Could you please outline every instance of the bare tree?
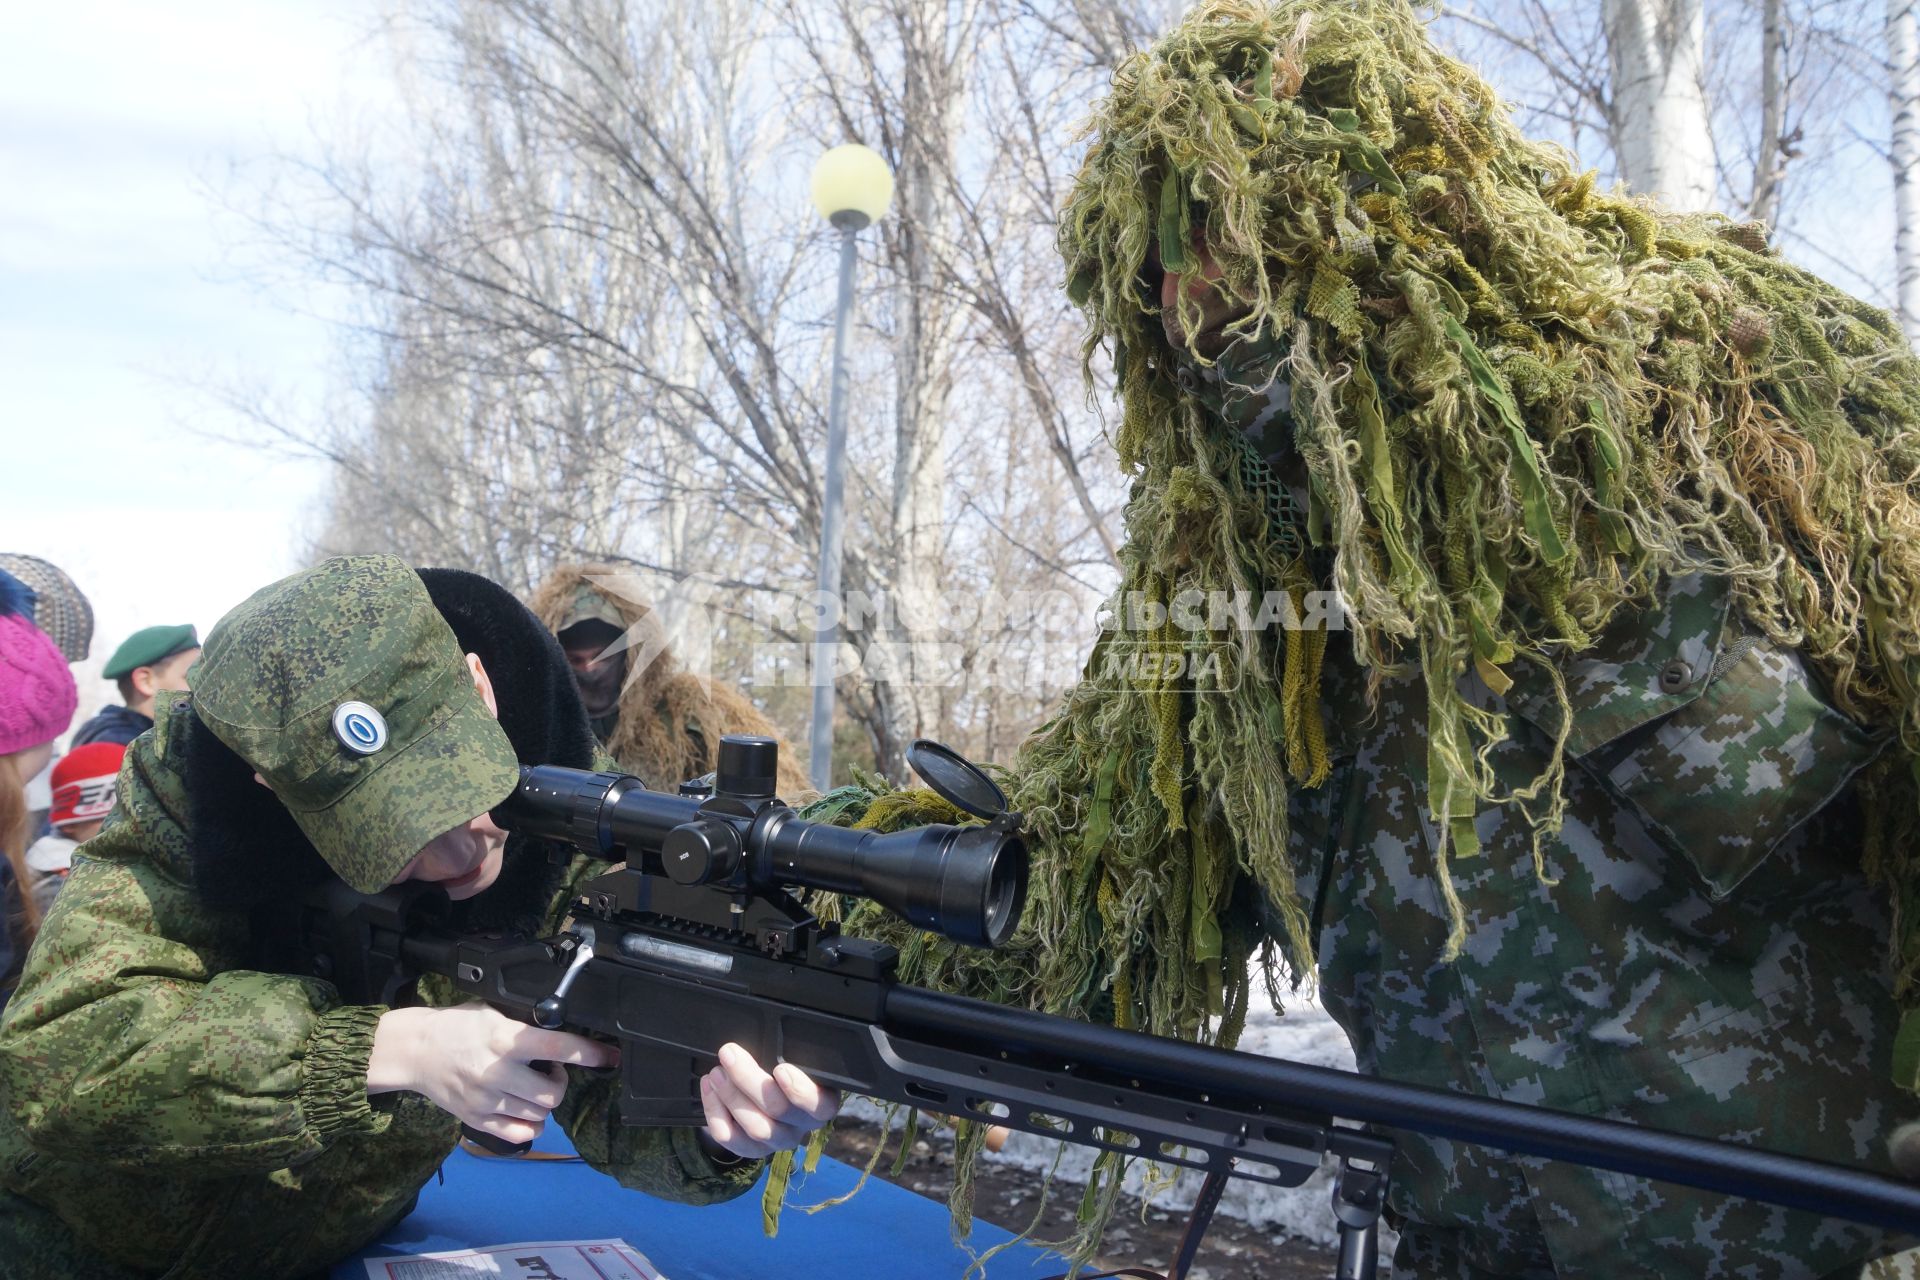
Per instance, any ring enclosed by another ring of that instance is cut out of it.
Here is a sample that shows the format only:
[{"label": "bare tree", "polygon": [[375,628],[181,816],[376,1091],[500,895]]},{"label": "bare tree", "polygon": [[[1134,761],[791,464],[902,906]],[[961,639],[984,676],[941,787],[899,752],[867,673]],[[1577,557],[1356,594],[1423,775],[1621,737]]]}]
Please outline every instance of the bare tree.
[{"label": "bare tree", "polygon": [[1887,83],[1891,125],[1889,154],[1895,206],[1895,294],[1898,319],[1911,345],[1920,346],[1920,40],[1914,0],[1888,0],[1886,14]]},{"label": "bare tree", "polygon": [[1612,89],[1609,117],[1611,141],[1626,180],[1636,190],[1661,197],[1670,207],[1686,210],[1710,209],[1715,197],[1714,157],[1703,73],[1704,13],[1701,0],[1605,0],[1605,23]]},{"label": "bare tree", "polygon": [[1755,149],[1746,215],[1750,219],[1771,224],[1777,215],[1778,197],[1790,146],[1784,127],[1786,108],[1786,49],[1787,29],[1784,0],[1763,0],[1760,25],[1761,65],[1759,143]]},{"label": "bare tree", "polygon": [[[1009,742],[1046,708],[1045,689],[1004,688],[1008,652],[1045,659],[1045,643],[994,618],[956,630],[923,603],[1061,590],[1091,603],[1111,581],[1123,485],[1079,369],[1080,322],[1061,292],[1052,221],[1079,152],[1074,130],[1120,57],[1174,17],[1170,0],[1107,5],[1084,0],[722,0],[407,0],[389,35],[410,92],[402,162],[350,139],[290,182],[266,219],[283,252],[349,287],[361,306],[345,365],[355,396],[325,421],[273,426],[336,464],[336,482],[315,548],[389,547],[424,560],[467,564],[524,588],[556,559],[589,555],[726,584],[735,620],[716,650],[738,678],[755,664],[755,639],[800,641],[818,541],[831,244],[799,195],[800,177],[822,146],[856,137],[883,151],[899,174],[896,210],[863,237],[845,579],[849,595],[894,606],[891,614],[855,618],[845,637],[862,678],[843,682],[841,701],[880,764],[894,773],[912,735],[938,731],[971,746]],[[1720,207],[1776,223],[1797,251],[1871,295],[1871,269],[1819,231],[1818,199],[1840,150],[1876,134],[1847,89],[1887,78],[1903,1],[1871,23],[1844,0],[1617,0],[1581,7],[1536,0],[1473,0],[1439,28],[1520,104],[1524,126],[1586,149],[1603,170],[1656,186],[1710,158]],[[805,724],[801,690],[762,689],[791,733]],[[1628,155],[1658,119],[1678,160]]]},{"label": "bare tree", "polygon": [[[1649,149],[1671,153],[1676,142],[1710,146],[1714,194],[1699,206],[1770,224],[1775,246],[1871,300],[1892,301],[1890,262],[1860,236],[1878,198],[1871,157],[1886,154],[1884,19],[1854,0],[1688,0],[1684,7],[1671,3],[1568,5],[1550,0],[1455,0],[1440,19],[1439,32],[1461,56],[1482,65],[1517,109],[1522,128],[1565,144],[1606,178],[1623,180],[1636,189],[1660,189],[1671,181],[1649,172]],[[1634,103],[1621,82],[1630,73],[1663,111],[1658,94],[1670,90],[1681,103],[1656,139],[1645,135],[1657,121],[1649,106],[1628,122]],[[1683,69],[1691,62],[1703,93],[1706,125],[1702,126]],[[1671,189],[1664,192],[1670,205],[1688,207]]]},{"label": "bare tree", "polygon": [[[1018,649],[1045,666],[1044,644],[993,616],[957,631],[924,606],[929,598],[997,599],[1062,590],[1091,607],[1111,575],[1122,484],[1079,376],[1079,324],[1060,291],[1051,225],[1083,107],[1151,18],[1133,8],[1007,0],[835,0],[834,7],[733,0],[706,6],[590,0],[420,0],[402,8],[391,42],[411,89],[405,167],[382,163],[357,139],[298,171],[264,218],[281,251],[350,289],[362,306],[350,354],[359,411],[318,425],[274,423],[282,438],[324,454],[338,469],[315,549],[386,547],[418,558],[471,565],[523,589],[560,557],[616,558],[674,580],[692,574],[726,585],[737,625],[715,648],[737,677],[754,664],[754,637],[798,640],[806,629],[790,604],[810,587],[819,531],[830,247],[795,189],[819,146],[857,136],[884,151],[899,173],[897,209],[866,237],[853,406],[845,583],[851,597],[894,604],[891,615],[855,618],[845,637],[866,678],[843,685],[843,702],[890,773],[915,733],[1009,743],[1044,712],[1052,690],[1006,679],[1004,650]],[[806,701],[776,688],[767,697],[792,732]],[[944,657],[946,670],[914,671],[913,653]]]}]

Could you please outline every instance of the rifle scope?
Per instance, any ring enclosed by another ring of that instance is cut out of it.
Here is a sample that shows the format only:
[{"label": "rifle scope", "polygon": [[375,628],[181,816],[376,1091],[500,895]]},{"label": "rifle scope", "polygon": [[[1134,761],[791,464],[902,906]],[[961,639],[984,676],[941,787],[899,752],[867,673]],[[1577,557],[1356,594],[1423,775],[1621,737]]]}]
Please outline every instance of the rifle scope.
[{"label": "rifle scope", "polygon": [[997,947],[1013,934],[1024,904],[1028,872],[1025,844],[1011,824],[998,820],[985,826],[929,825],[894,833],[857,830],[803,820],[773,795],[777,744],[768,738],[724,737],[711,795],[655,793],[632,776],[549,766],[523,767],[518,788],[493,814],[505,829],[552,839],[686,886],[705,885],[730,894],[799,886],[869,898],[911,923],[967,945]]}]

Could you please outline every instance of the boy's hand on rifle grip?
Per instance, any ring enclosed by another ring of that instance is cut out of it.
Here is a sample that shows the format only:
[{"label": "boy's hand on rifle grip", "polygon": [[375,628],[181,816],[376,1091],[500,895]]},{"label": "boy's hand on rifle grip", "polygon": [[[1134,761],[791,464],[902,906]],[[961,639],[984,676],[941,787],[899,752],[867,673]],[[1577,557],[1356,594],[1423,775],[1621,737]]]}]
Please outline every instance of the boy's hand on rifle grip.
[{"label": "boy's hand on rifle grip", "polygon": [[[567,1081],[561,1063],[603,1068],[617,1060],[615,1049],[577,1035],[534,1027],[510,1018],[477,1001],[452,1008],[408,1008],[387,1011],[377,1024],[367,1077],[369,1094],[403,1090],[420,1093],[468,1126],[516,1144],[530,1142],[565,1096]],[[554,1065],[536,1069],[534,1062]]]},{"label": "boy's hand on rifle grip", "polygon": [[699,1090],[708,1123],[706,1133],[713,1142],[737,1156],[754,1160],[801,1145],[809,1134],[834,1117],[842,1104],[839,1090],[820,1086],[792,1064],[780,1064],[769,1073],[740,1045],[728,1043],[719,1050],[719,1065],[702,1078]]}]

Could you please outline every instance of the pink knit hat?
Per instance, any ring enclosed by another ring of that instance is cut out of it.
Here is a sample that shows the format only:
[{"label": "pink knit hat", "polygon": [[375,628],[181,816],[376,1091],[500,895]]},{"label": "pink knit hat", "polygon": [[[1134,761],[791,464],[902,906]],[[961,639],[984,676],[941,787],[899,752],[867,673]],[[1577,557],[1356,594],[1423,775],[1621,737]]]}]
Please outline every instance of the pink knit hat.
[{"label": "pink knit hat", "polygon": [[0,613],[0,755],[7,755],[51,741],[68,729],[77,705],[77,691],[72,674],[53,642],[28,619],[18,614]]}]

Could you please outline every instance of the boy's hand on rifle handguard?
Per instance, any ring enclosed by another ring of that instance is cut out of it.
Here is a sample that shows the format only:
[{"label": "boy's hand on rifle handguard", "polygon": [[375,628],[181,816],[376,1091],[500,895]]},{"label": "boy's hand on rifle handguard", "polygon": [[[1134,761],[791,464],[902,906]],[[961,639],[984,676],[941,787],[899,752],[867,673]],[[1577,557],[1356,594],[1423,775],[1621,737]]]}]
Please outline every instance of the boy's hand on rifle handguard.
[{"label": "boy's hand on rifle handguard", "polygon": [[719,1050],[719,1065],[701,1079],[701,1099],[708,1122],[707,1136],[735,1156],[756,1160],[802,1144],[809,1134],[836,1116],[841,1104],[840,1091],[820,1086],[792,1064],[778,1064],[770,1074],[740,1045],[729,1043]]}]

